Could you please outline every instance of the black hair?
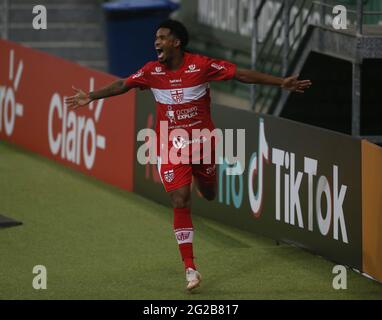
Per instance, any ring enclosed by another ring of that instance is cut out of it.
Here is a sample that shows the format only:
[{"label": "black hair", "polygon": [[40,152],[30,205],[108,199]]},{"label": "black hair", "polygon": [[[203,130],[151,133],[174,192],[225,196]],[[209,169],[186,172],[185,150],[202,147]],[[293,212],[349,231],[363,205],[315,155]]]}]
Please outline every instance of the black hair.
[{"label": "black hair", "polygon": [[181,50],[185,50],[189,40],[189,35],[187,30],[185,26],[180,22],[175,20],[169,19],[164,21],[159,24],[158,29],[161,28],[165,28],[170,29],[170,33],[178,39],[180,40],[181,44]]}]

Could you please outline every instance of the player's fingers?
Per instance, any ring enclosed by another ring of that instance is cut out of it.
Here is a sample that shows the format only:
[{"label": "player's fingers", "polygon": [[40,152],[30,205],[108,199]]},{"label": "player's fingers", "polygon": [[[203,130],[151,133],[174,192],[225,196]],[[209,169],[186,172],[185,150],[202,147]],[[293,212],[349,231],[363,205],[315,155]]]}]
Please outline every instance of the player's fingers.
[{"label": "player's fingers", "polygon": [[65,100],[65,103],[70,103],[74,101],[75,101],[75,97],[74,96],[70,97],[65,98],[64,102]]},{"label": "player's fingers", "polygon": [[78,104],[76,101],[71,101],[69,102],[65,102],[68,107],[72,107]]},{"label": "player's fingers", "polygon": [[296,83],[297,82],[297,78],[294,76],[290,76],[292,77],[288,77],[286,80],[287,83]]},{"label": "player's fingers", "polygon": [[313,83],[309,80],[301,80],[300,79],[299,84],[307,84],[311,85]]},{"label": "player's fingers", "polygon": [[69,102],[71,103],[66,103],[66,104],[68,108],[72,108],[74,106],[78,104],[75,102]]},{"label": "player's fingers", "polygon": [[72,88],[74,90],[78,93],[81,91],[78,89],[73,85]]},{"label": "player's fingers", "polygon": [[79,94],[78,93],[76,94],[65,98],[67,99],[74,100],[78,98]]}]

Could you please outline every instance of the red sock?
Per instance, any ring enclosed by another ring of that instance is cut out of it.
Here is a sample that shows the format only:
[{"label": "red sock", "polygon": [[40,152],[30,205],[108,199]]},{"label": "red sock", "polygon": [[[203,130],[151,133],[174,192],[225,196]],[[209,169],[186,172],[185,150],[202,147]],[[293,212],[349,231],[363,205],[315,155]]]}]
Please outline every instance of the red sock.
[{"label": "red sock", "polygon": [[179,247],[182,259],[184,263],[185,268],[191,268],[196,270],[193,260],[194,259],[192,242],[193,240],[193,226],[191,217],[191,213],[189,208],[174,208],[174,230],[175,234]]}]

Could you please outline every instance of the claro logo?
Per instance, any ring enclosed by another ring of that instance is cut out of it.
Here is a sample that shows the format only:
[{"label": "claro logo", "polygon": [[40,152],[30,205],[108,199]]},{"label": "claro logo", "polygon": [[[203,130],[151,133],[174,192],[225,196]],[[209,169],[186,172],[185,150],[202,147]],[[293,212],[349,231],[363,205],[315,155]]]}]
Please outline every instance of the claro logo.
[{"label": "claro logo", "polygon": [[[6,136],[11,136],[14,130],[17,117],[22,117],[24,108],[23,105],[18,102],[15,95],[17,93],[20,82],[22,77],[23,67],[23,62],[21,59],[15,69],[14,56],[14,50],[10,50],[9,63],[9,77],[10,86],[0,86],[0,132],[5,131]],[[16,73],[14,72],[16,68]]]},{"label": "claro logo", "polygon": [[[89,105],[89,109],[93,112],[92,117],[80,116],[73,111],[68,111],[67,107],[64,102],[64,97],[61,97],[59,93],[54,93],[50,102],[48,117],[48,134],[50,151],[54,155],[58,155],[63,159],[79,165],[84,161],[85,167],[89,170],[93,168],[95,162],[97,149],[106,149],[106,138],[98,133],[96,125],[99,122],[104,100],[98,100],[94,109],[94,101]],[[94,86],[94,78],[90,78],[90,91]]]}]

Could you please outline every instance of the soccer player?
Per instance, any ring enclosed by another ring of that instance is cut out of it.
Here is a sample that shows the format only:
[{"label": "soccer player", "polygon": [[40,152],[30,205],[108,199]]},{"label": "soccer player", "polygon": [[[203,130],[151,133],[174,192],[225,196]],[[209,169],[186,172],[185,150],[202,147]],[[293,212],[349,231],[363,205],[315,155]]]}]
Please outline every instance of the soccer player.
[{"label": "soccer player", "polygon": [[[281,78],[251,70],[238,68],[233,63],[187,52],[188,33],[183,24],[174,20],[166,20],[158,26],[154,45],[157,53],[157,61],[150,61],[134,74],[125,79],[118,80],[107,86],[96,91],[87,93],[73,87],[77,94],[66,99],[67,106],[74,109],[88,104],[92,101],[122,94],[134,88],[151,89],[156,101],[156,131],[158,136],[164,135],[160,130],[160,122],[164,121],[168,126],[168,137],[171,130],[183,129],[191,134],[191,129],[207,129],[211,131],[215,128],[210,115],[210,101],[209,82],[233,79],[250,84],[259,84],[279,86],[284,89],[302,93],[311,85],[310,80],[298,80],[296,76]],[[198,287],[201,280],[201,276],[194,263],[194,259],[192,242],[194,233],[190,209],[191,201],[191,184],[193,176],[201,196],[210,201],[215,198],[216,182],[215,158],[211,156],[212,163],[185,163],[174,164],[170,161],[162,162],[163,153],[175,146],[182,150],[185,145],[192,145],[195,141],[182,137],[178,137],[174,140],[167,139],[167,150],[162,142],[158,143],[158,168],[165,190],[169,193],[174,213],[173,227],[185,269],[188,291]],[[198,141],[202,146],[204,141]]]}]

